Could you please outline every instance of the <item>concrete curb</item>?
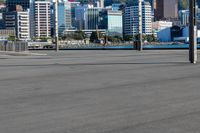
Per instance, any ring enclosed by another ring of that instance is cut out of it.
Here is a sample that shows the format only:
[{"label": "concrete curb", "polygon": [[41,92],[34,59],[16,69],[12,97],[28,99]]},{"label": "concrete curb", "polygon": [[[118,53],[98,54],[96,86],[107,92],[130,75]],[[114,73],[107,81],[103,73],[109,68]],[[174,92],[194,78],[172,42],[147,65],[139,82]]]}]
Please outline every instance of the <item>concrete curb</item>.
[{"label": "concrete curb", "polygon": [[36,53],[32,53],[28,51],[24,52],[20,52],[6,51],[0,51],[0,55],[4,55],[15,56],[46,56],[47,54]]}]

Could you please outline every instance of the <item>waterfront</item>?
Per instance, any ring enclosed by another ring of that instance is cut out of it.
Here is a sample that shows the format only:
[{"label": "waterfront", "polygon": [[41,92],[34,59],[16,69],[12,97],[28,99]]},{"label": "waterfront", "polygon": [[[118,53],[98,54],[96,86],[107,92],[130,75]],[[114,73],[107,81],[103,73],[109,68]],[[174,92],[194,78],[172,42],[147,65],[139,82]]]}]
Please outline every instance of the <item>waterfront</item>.
[{"label": "waterfront", "polygon": [[[135,45],[131,44],[123,44],[125,45],[121,44],[109,45],[91,44],[65,44],[61,45],[60,49],[63,50],[121,50],[119,49],[128,50],[134,49],[136,48]],[[148,50],[153,49],[189,49],[189,44],[185,44],[181,43],[181,44],[176,43],[170,44],[164,43],[166,44],[145,44],[144,43],[143,48]],[[46,47],[45,45],[39,48],[35,48],[31,47],[29,49],[31,50],[54,49],[51,45],[47,45]],[[197,46],[198,50],[200,48],[200,44],[198,44]]]}]

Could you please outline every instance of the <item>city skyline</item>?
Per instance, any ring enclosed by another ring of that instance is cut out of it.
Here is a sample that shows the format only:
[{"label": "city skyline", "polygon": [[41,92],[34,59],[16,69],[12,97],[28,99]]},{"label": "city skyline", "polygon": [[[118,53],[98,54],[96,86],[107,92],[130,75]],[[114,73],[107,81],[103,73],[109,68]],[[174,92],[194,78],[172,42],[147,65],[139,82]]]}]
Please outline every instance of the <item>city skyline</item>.
[{"label": "city skyline", "polygon": [[[87,4],[83,4],[82,2],[73,1],[59,0],[58,7],[58,31],[60,36],[64,35],[68,31],[77,31],[79,30],[84,31],[91,31],[89,37],[92,31],[99,30],[106,31],[108,36],[114,36],[116,35],[126,39],[128,35],[133,37],[138,34],[138,27],[137,0],[133,1],[133,5],[126,5],[118,3],[117,1],[109,6],[102,6],[103,0],[99,1],[91,1]],[[147,5],[148,5],[148,11],[146,6],[143,9],[143,34],[147,35],[151,35],[155,36],[158,40],[166,40],[173,41],[177,39],[182,37],[187,32],[187,28],[189,20],[189,15],[187,11],[181,10],[178,8],[179,0],[145,0],[142,5]],[[9,9],[1,13],[2,19],[0,19],[0,24],[1,29],[14,29],[14,30],[26,28],[26,26],[17,24],[18,23],[22,23],[17,19],[9,20],[5,17],[15,16],[18,11],[23,10],[24,14],[28,13],[30,17],[25,21],[29,22],[28,29],[28,34],[27,39],[42,38],[47,38],[55,36],[55,7],[54,3],[50,0],[48,0],[49,4],[47,7],[43,8],[45,5],[40,4],[43,9],[37,9],[36,3],[42,0],[35,1],[33,0],[18,0],[14,1],[10,0],[6,0],[6,8]],[[178,26],[177,30],[179,36],[169,37],[168,36],[173,36],[170,32],[174,26]],[[19,37],[19,35],[16,31],[16,37],[19,39],[24,39]],[[164,38],[164,37],[162,32],[169,35]],[[197,17],[200,13],[200,10],[197,10]],[[8,26],[13,22],[12,28]],[[16,6],[21,4],[22,9],[18,6]],[[197,23],[197,27],[199,27],[199,23]],[[105,0],[104,3],[105,3],[109,0]],[[84,32],[84,34],[89,34],[86,32]],[[115,24],[114,22],[120,22]],[[186,41],[187,37],[184,37]],[[185,29],[183,30],[178,30],[179,29]],[[48,14],[45,12],[48,11]],[[157,25],[160,24],[160,27]]]}]

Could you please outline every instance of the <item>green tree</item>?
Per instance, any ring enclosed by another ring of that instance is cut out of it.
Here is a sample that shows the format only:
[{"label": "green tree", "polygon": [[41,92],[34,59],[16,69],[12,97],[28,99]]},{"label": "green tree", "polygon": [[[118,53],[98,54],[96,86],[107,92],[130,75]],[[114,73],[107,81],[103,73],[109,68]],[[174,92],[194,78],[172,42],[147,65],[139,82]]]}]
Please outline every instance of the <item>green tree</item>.
[{"label": "green tree", "polygon": [[[100,39],[101,38],[103,38],[103,36],[101,32],[92,31],[94,32],[91,33],[90,40],[92,42],[94,42]],[[97,33],[98,33],[98,34],[97,35]]]},{"label": "green tree", "polygon": [[16,40],[16,36],[14,35],[9,35],[8,39],[6,40],[11,41],[15,41]]},{"label": "green tree", "polygon": [[67,40],[71,39],[78,40],[82,40],[86,38],[86,36],[84,32],[82,31],[76,31],[74,32],[69,34],[65,34],[62,36],[61,37],[62,40]]},{"label": "green tree", "polygon": [[151,42],[155,42],[156,40],[155,36],[153,35],[155,34],[147,35],[143,34],[143,41]]},{"label": "green tree", "polygon": [[125,40],[123,41],[132,41],[133,40],[133,36],[129,35],[124,35],[123,39]]},{"label": "green tree", "polygon": [[115,42],[121,42],[123,40],[122,37],[115,35],[117,36],[108,36],[108,41]]},{"label": "green tree", "polygon": [[82,31],[76,31],[74,32],[76,33],[72,34],[72,38],[75,40],[81,40],[85,39],[86,36],[84,32]]},{"label": "green tree", "polygon": [[179,0],[179,9],[183,10],[188,9],[189,3],[189,1],[187,0]]}]

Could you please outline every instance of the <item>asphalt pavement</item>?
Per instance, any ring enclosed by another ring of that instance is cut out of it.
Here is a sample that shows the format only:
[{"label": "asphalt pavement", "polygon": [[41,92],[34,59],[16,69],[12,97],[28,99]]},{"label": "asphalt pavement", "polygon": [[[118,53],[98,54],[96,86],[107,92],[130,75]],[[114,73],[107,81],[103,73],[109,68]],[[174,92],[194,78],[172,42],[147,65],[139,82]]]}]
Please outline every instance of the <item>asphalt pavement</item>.
[{"label": "asphalt pavement", "polygon": [[33,51],[38,54],[23,55],[17,56],[0,53],[0,133],[200,133],[200,62],[194,65],[188,62],[188,50],[148,50],[140,52],[133,50],[118,50],[112,51],[106,50],[92,51],[62,51],[58,52],[50,51]]}]

